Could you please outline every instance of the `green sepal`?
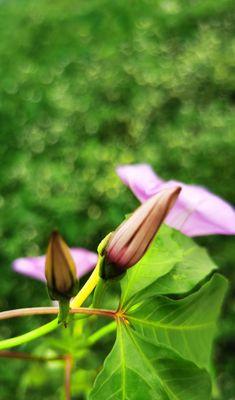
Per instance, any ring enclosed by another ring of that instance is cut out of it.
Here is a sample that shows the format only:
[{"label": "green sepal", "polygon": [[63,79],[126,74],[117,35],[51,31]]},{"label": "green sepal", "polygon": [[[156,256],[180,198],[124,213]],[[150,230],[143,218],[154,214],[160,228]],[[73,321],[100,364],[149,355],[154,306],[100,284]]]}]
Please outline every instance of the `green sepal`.
[{"label": "green sepal", "polygon": [[121,269],[114,264],[108,263],[105,258],[104,258],[100,264],[100,277],[105,280],[114,279],[120,279],[125,275],[126,271],[126,270]]},{"label": "green sepal", "polygon": [[73,285],[69,292],[62,294],[55,290],[47,286],[47,288],[48,294],[51,300],[56,300],[59,302],[59,306],[58,323],[62,323],[65,327],[67,327],[69,319],[69,312],[70,306],[69,308],[70,299],[75,296],[78,292],[79,288],[79,284],[78,280],[76,280]]},{"label": "green sepal", "polygon": [[76,280],[71,288],[68,292],[64,293],[63,294],[52,288],[51,289],[48,285],[47,288],[48,294],[51,300],[63,301],[68,300],[69,300],[77,294],[79,289],[79,284],[78,280]]},{"label": "green sepal", "polygon": [[97,250],[100,261],[99,264],[100,264],[99,273],[100,277],[105,280],[120,278],[124,275],[126,271],[121,269],[114,264],[111,264],[106,261],[106,256],[105,251],[112,234],[112,232],[111,232],[102,240],[98,246]]},{"label": "green sepal", "polygon": [[109,234],[105,236],[99,244],[97,248],[98,255],[101,257],[104,257],[105,255],[105,250],[110,239],[112,235],[112,232],[109,233]]}]

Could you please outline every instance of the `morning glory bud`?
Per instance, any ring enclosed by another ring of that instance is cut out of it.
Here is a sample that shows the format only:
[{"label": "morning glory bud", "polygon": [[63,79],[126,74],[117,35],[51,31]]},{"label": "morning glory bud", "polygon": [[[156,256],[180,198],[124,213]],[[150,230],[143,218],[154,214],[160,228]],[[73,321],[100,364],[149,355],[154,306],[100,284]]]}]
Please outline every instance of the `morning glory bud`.
[{"label": "morning glory bud", "polygon": [[112,233],[105,250],[105,257],[100,270],[100,274],[103,279],[110,279],[118,276],[124,273],[129,268],[133,266],[143,257],[154,237],[168,213],[173,206],[181,190],[180,186],[163,190],[153,196],[144,203],[126,220]]},{"label": "morning glory bud", "polygon": [[58,300],[60,305],[59,322],[64,322],[65,326],[66,324],[69,311],[69,302],[71,297],[75,296],[78,290],[78,283],[77,278],[76,267],[67,245],[62,238],[58,232],[54,231],[51,236],[46,255],[45,276],[46,274],[47,285],[49,294],[52,300]]}]

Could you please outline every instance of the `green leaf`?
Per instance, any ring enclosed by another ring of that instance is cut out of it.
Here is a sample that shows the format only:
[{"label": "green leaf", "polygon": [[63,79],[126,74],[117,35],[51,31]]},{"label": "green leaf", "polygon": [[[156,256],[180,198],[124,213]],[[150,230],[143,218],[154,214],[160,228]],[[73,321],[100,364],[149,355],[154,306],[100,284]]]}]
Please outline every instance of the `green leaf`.
[{"label": "green leaf", "polygon": [[217,266],[208,254],[207,250],[199,246],[190,238],[182,234],[178,231],[174,230],[173,236],[183,251],[183,256],[181,261],[177,263],[170,272],[156,281],[154,283],[148,290],[148,295],[155,294],[180,294],[188,292],[214,270],[217,269]]},{"label": "green leaf", "polygon": [[[141,292],[138,292],[133,296],[125,296],[125,302],[131,297],[131,302],[132,304],[136,303],[136,296],[138,297],[138,301],[142,298],[150,297],[157,294],[180,294],[185,293],[191,290],[200,282],[214,270],[218,268],[210,257],[205,249],[197,245],[192,239],[169,227],[163,226],[160,232],[160,238],[165,244],[167,246],[166,238],[170,236],[171,240],[178,245],[180,252],[178,251],[174,259],[173,247],[169,247],[169,251],[171,254],[169,261],[173,258],[174,264],[168,273],[160,276],[156,271],[157,266],[154,263],[154,254],[152,255],[152,259],[148,258],[143,266],[146,270],[141,272],[143,276],[146,271],[155,273],[155,280],[153,279],[151,283],[143,279],[142,282],[142,286],[145,282],[145,286]],[[168,255],[161,253],[164,258]]]},{"label": "green leaf", "polygon": [[133,296],[140,291],[150,285],[158,279],[169,272],[175,265],[177,263],[182,260],[183,253],[180,247],[173,237],[174,231],[163,226],[143,258],[133,267],[128,270],[126,274],[121,280],[122,295],[121,296],[121,307]]},{"label": "green leaf", "polygon": [[207,372],[198,368],[192,363],[181,358],[168,349],[165,349],[145,341],[132,331],[130,327],[126,326],[122,323],[118,321],[117,338],[115,344],[111,352],[108,356],[101,371],[96,380],[92,391],[88,400],[177,400],[210,400],[211,387],[209,376]]},{"label": "green leaf", "polygon": [[204,367],[209,369],[212,345],[216,329],[216,323],[227,287],[227,280],[218,274],[215,274],[208,283],[195,293],[181,300],[174,300],[161,296],[144,300],[139,306],[129,310],[126,315],[133,328],[144,338],[159,345],[165,345],[177,352],[183,357],[194,362],[200,367]]},{"label": "green leaf", "polygon": [[118,308],[120,299],[120,284],[118,280],[105,280],[101,278],[100,278],[97,285],[94,293],[92,305],[96,308],[103,308],[108,309],[115,310]]}]

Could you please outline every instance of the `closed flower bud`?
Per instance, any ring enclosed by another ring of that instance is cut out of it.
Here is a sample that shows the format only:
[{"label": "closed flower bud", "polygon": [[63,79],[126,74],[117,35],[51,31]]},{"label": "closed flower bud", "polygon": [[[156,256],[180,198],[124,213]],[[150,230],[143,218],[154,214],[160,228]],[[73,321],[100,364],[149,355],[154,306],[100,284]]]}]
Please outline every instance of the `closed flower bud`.
[{"label": "closed flower bud", "polygon": [[167,214],[174,204],[181,190],[180,186],[163,190],[152,197],[140,206],[128,219],[123,222],[111,236],[106,247],[104,261],[101,267],[100,274],[103,279],[110,279],[118,276],[125,272],[125,270],[136,264],[144,255]]},{"label": "closed flower bud", "polygon": [[69,299],[75,295],[77,291],[77,277],[75,264],[73,260],[68,247],[58,232],[54,231],[51,236],[49,244],[46,255],[46,260],[45,273],[50,296],[54,300],[60,300],[64,298]]}]

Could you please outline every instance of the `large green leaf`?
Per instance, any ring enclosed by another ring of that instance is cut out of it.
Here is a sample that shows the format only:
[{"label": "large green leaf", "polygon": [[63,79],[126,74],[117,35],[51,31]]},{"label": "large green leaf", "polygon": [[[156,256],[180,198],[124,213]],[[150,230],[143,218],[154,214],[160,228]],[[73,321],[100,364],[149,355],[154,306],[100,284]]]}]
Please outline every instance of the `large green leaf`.
[{"label": "large green leaf", "polygon": [[[128,298],[131,297],[131,303],[135,304],[137,300],[136,295],[139,301],[141,296],[143,298],[150,297],[157,294],[180,294],[188,292],[213,271],[217,268],[216,264],[212,260],[205,249],[199,246],[190,238],[173,229],[163,225],[160,234],[161,239],[164,243],[168,235],[179,247],[182,253],[177,252],[173,268],[171,268],[169,272],[159,277],[156,273],[156,267],[152,265],[152,260],[148,257],[149,264],[146,263],[142,266],[147,270],[155,271],[155,278],[149,286],[149,282],[144,281],[147,285],[142,289],[140,297],[140,292],[138,292],[134,295],[125,297],[125,301],[128,301]],[[168,249],[172,252],[172,247]],[[143,275],[146,271],[141,271]]]},{"label": "large green leaf", "polygon": [[211,388],[209,376],[206,371],[198,368],[192,363],[181,358],[168,349],[162,348],[147,342],[142,339],[129,327],[120,322],[118,322],[117,337],[114,347],[105,362],[102,370],[95,382],[94,387],[89,397],[90,400],[178,400],[209,400],[210,396]]},{"label": "large green leaf", "polygon": [[150,285],[158,279],[168,273],[176,264],[182,260],[183,252],[173,236],[175,231],[162,227],[160,231],[144,256],[135,266],[129,269],[121,281],[122,294],[121,297],[121,307],[132,297],[137,293]]},{"label": "large green leaf", "polygon": [[215,274],[208,283],[195,293],[181,300],[174,300],[161,296],[146,299],[137,307],[135,306],[127,312],[127,318],[135,330],[143,337],[148,340],[160,345],[165,345],[175,350],[183,357],[194,362],[200,367],[209,368],[211,354],[211,350],[216,328],[216,322],[227,287],[227,280],[218,274]]}]

